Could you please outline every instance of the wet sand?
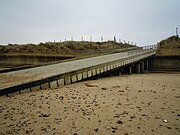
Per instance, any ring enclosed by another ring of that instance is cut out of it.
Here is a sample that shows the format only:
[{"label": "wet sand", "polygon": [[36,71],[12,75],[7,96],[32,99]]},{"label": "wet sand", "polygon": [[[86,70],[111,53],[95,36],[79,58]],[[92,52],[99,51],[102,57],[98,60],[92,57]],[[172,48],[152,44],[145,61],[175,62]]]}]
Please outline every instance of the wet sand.
[{"label": "wet sand", "polygon": [[149,135],[180,135],[180,74],[162,74],[158,73],[154,74],[140,74],[126,75],[115,77],[111,77],[101,78],[97,80],[93,80],[81,82],[75,84],[63,86],[57,89],[49,90],[44,90],[12,96],[13,97],[0,97],[0,134],[4,135],[11,134],[15,135],[19,134],[23,135],[27,134],[36,135],[44,135],[48,134],[53,135],[112,135],[142,135],[140,134]]}]

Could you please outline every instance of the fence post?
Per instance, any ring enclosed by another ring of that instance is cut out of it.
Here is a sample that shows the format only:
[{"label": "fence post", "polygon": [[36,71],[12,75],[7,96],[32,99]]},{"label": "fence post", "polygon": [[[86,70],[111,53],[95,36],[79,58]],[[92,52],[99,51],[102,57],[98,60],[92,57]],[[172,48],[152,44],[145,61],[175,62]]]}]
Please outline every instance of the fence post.
[{"label": "fence post", "polygon": [[103,42],[103,37],[101,35],[101,42]]},{"label": "fence post", "polygon": [[116,42],[116,37],[114,35],[114,42]]}]

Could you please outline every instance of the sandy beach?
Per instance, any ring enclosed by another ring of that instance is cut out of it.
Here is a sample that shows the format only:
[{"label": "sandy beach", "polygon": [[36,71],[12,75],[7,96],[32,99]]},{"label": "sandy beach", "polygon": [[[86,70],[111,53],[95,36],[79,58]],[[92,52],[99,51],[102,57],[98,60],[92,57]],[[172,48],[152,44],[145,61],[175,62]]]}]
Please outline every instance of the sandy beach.
[{"label": "sandy beach", "polygon": [[65,86],[55,89],[44,90],[33,92],[16,95],[9,97],[0,97],[0,135],[6,135],[10,134],[15,135],[19,134],[23,135],[27,134],[32,135],[44,135],[48,134],[53,135],[132,135],[180,135],[180,73],[152,73],[150,74],[140,74],[124,75],[116,77],[107,77],[96,80],[85,81]]}]

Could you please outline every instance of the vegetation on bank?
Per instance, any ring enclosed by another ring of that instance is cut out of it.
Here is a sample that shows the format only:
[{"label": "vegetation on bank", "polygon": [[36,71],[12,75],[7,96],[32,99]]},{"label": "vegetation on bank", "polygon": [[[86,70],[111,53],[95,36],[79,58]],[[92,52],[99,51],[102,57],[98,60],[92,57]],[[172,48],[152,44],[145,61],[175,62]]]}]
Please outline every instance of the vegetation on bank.
[{"label": "vegetation on bank", "polygon": [[59,56],[68,55],[77,55],[82,53],[87,54],[88,52],[92,52],[100,50],[112,49],[121,48],[136,47],[133,45],[118,43],[113,41],[103,42],[96,42],[78,41],[68,41],[64,42],[51,42],[35,44],[28,44],[24,45],[10,44],[3,46],[1,44],[0,49],[0,54],[16,54],[21,55],[19,54],[25,55],[23,54],[40,55],[61,55]]},{"label": "vegetation on bank", "polygon": [[176,36],[172,36],[166,39],[161,41],[160,44],[160,48],[170,48],[168,49],[173,48],[180,48],[180,38]]},{"label": "vegetation on bank", "polygon": [[180,56],[180,38],[176,36],[172,36],[168,38],[164,40],[163,40],[159,43],[160,47],[157,52],[157,55],[160,56]]}]

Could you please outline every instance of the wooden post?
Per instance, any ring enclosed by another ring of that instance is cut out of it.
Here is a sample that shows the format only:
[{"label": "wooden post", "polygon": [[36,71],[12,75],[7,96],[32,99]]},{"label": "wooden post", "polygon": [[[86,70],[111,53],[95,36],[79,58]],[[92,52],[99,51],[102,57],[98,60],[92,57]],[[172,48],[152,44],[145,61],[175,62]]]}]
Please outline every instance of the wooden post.
[{"label": "wooden post", "polygon": [[176,36],[179,37],[178,32],[178,27],[176,27]]},{"label": "wooden post", "polygon": [[114,42],[116,42],[116,37],[114,35]]},{"label": "wooden post", "polygon": [[103,42],[103,37],[101,35],[101,42]]}]

